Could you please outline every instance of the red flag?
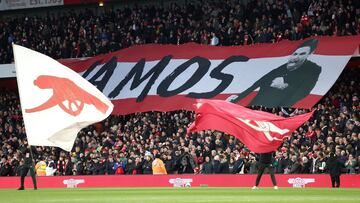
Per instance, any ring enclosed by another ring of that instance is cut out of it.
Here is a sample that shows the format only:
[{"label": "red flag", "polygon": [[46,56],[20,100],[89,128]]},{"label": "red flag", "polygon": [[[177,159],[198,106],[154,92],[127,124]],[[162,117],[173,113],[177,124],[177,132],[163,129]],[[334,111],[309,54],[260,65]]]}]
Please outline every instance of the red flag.
[{"label": "red flag", "polygon": [[197,116],[195,121],[188,129],[188,133],[204,130],[216,130],[227,133],[236,137],[248,147],[251,151],[258,153],[264,153],[274,151],[282,144],[284,138],[288,136],[312,116],[313,112],[300,115],[289,118],[285,118],[265,112],[252,110],[223,100],[205,100],[201,99],[197,100],[196,109]]}]

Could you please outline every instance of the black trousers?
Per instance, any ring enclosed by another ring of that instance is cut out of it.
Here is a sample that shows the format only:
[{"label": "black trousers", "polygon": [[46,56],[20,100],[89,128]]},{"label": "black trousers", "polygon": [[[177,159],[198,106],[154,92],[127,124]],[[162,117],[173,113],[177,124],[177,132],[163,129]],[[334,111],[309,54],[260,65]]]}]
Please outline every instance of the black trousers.
[{"label": "black trousers", "polygon": [[338,187],[336,188],[340,187],[340,175],[330,175],[333,189],[335,187]]},{"label": "black trousers", "polygon": [[256,186],[258,186],[260,182],[262,175],[264,172],[266,168],[268,168],[270,176],[271,176],[271,179],[274,186],[278,185],[277,184],[274,173],[274,169],[272,165],[273,164],[261,164],[260,162],[259,166],[256,180]]},{"label": "black trousers", "polygon": [[24,188],[24,181],[26,176],[30,169],[30,175],[31,175],[34,187],[35,188],[37,188],[36,181],[35,173],[33,167],[26,166],[22,166],[22,168],[20,170],[21,182],[21,186],[19,187]]}]

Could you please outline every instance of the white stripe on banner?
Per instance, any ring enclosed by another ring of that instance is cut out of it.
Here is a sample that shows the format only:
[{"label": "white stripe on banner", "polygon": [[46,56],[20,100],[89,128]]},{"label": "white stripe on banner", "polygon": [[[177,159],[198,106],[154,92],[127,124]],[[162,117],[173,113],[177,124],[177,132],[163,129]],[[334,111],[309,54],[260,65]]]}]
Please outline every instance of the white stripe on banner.
[{"label": "white stripe on banner", "polygon": [[[269,72],[287,63],[289,56],[283,57],[260,58],[252,59],[246,62],[235,62],[228,65],[220,72],[231,75],[234,77],[230,84],[221,94],[236,94],[244,91]],[[319,95],[324,95],[336,80],[351,57],[352,56],[337,56],[311,55],[307,59],[321,67],[321,72],[314,87],[309,93]],[[185,95],[191,92],[195,92],[200,93],[213,91],[222,81],[211,77],[210,74],[223,60],[210,60],[211,64],[209,69],[205,75],[194,85],[188,89],[180,93],[180,95]],[[110,94],[134,67],[136,63],[122,62],[118,62],[115,70],[111,77],[108,81],[103,92],[106,96]],[[112,98],[112,100],[131,98],[137,98],[145,88],[151,77],[149,77],[136,87],[131,89],[133,78],[126,84],[117,96]],[[149,91],[148,95],[157,95],[157,89],[162,81],[172,73],[180,65],[189,60],[173,59],[169,63],[161,73]],[[190,66],[173,80],[168,89],[170,91],[175,89],[184,84],[195,72],[199,66],[195,63]],[[145,64],[142,77],[152,69],[159,61],[147,61]],[[98,65],[86,78],[88,80],[94,76],[100,69],[104,65]],[[96,79],[101,80],[105,73]]]}]

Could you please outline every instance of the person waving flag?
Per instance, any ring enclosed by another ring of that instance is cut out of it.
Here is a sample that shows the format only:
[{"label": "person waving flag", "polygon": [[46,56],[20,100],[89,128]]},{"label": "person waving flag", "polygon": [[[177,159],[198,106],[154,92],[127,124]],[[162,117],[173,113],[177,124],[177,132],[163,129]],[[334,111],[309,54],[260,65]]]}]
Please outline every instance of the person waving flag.
[{"label": "person waving flag", "polygon": [[17,79],[21,105],[24,122],[29,145],[42,146],[52,146],[59,147],[67,151],[71,151],[78,132],[83,128],[94,123],[101,121],[109,116],[113,109],[113,105],[107,97],[94,86],[75,72],[51,58],[45,55],[18,45],[13,44],[14,55]]}]

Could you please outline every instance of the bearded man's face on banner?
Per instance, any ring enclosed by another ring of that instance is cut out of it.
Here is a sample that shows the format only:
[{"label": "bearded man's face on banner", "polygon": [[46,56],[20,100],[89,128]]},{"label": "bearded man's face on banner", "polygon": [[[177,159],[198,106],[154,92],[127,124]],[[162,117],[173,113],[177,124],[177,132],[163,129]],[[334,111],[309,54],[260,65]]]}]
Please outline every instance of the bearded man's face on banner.
[{"label": "bearded man's face on banner", "polygon": [[306,47],[301,47],[295,50],[295,51],[290,57],[287,64],[287,69],[291,71],[296,69],[298,68],[304,63],[307,58],[311,53],[311,48],[308,46],[304,46]]}]

